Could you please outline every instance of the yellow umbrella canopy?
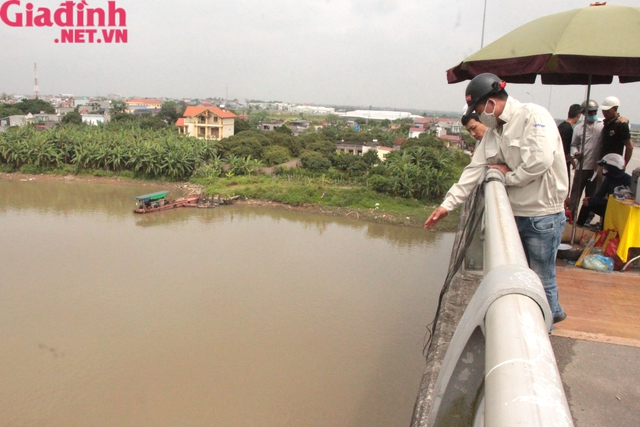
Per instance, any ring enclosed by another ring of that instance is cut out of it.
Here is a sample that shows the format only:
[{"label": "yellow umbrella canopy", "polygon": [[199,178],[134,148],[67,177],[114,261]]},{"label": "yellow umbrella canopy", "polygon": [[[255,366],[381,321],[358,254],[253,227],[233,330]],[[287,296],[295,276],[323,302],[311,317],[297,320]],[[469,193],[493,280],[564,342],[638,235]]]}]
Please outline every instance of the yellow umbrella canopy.
[{"label": "yellow umbrella canopy", "polygon": [[534,83],[537,75],[541,75],[542,84],[608,84],[617,75],[621,83],[640,81],[640,7],[601,5],[587,7],[554,14],[534,20],[516,29],[468,57],[461,63],[447,71],[448,83],[454,83],[471,79],[481,73],[490,72],[510,83]]}]

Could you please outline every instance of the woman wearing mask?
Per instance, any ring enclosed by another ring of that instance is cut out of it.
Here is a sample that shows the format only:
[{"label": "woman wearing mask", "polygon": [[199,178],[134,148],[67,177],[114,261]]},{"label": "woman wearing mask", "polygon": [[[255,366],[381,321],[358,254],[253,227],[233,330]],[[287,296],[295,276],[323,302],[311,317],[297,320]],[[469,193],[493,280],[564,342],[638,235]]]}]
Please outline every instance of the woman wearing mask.
[{"label": "woman wearing mask", "polygon": [[593,196],[589,197],[585,197],[582,201],[582,207],[576,224],[583,227],[589,215],[592,212],[600,216],[603,223],[603,221],[606,211],[608,199],[609,195],[614,193],[615,188],[621,186],[630,186],[631,180],[631,176],[624,172],[625,162],[622,156],[614,153],[609,153],[596,163],[602,166],[604,178],[603,184],[599,187]]}]

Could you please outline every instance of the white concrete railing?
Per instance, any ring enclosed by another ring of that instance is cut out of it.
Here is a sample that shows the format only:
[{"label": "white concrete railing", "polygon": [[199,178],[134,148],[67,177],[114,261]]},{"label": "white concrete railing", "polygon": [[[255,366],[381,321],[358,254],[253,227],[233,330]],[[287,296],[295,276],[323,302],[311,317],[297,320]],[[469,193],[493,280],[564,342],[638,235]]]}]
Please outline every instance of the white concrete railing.
[{"label": "white concrete railing", "polygon": [[434,399],[429,416],[428,426],[470,425],[494,427],[515,426],[553,426],[572,427],[573,423],[549,338],[548,332],[552,325],[552,315],[540,279],[528,266],[505,189],[502,173],[489,170],[485,186],[485,212],[484,277],[463,315],[450,343],[437,379],[434,391]]}]

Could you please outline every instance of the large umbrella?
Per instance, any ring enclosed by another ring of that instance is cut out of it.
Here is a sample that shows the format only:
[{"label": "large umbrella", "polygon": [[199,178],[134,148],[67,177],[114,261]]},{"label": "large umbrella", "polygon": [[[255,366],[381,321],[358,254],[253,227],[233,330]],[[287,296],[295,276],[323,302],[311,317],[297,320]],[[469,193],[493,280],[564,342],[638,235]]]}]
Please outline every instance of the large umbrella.
[{"label": "large umbrella", "polygon": [[[572,84],[588,85],[586,100],[590,98],[591,84],[610,84],[616,75],[621,83],[640,81],[640,7],[613,6],[604,4],[596,4],[591,6],[550,15],[532,21],[516,29],[478,51],[447,71],[448,83],[455,83],[471,79],[479,74],[487,72],[495,74],[505,81],[515,83],[534,83],[539,74],[543,84],[567,85]],[[583,132],[581,152],[584,152],[586,125]],[[574,220],[571,241],[575,239],[575,224]],[[577,173],[582,174],[582,158]]]},{"label": "large umbrella", "polygon": [[447,71],[448,83],[455,83],[470,79],[481,73],[490,72],[511,83],[534,83],[539,74],[543,84],[607,84],[612,82],[612,77],[617,75],[621,83],[640,81],[640,7],[597,5],[554,14],[534,20],[516,29],[478,51]]}]

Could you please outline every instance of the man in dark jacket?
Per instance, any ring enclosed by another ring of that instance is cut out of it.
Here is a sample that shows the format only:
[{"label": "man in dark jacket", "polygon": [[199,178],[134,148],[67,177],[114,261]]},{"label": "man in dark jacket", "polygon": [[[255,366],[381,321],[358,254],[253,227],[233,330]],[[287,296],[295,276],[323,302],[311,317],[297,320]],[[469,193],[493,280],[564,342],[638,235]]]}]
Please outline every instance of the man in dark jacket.
[{"label": "man in dark jacket", "polygon": [[597,214],[604,220],[609,195],[614,193],[615,188],[619,186],[630,186],[631,180],[631,176],[624,172],[625,161],[621,155],[615,153],[611,153],[604,156],[598,163],[603,169],[604,180],[602,184],[591,197],[585,197],[582,201],[582,206],[577,221],[577,225],[584,226],[590,212]]},{"label": "man in dark jacket", "polygon": [[573,160],[570,152],[570,148],[573,136],[573,128],[580,118],[582,112],[582,108],[580,104],[574,104],[570,106],[567,119],[561,123],[558,127],[562,140],[567,166],[567,171],[569,182],[571,182],[571,175],[570,171]]},{"label": "man in dark jacket", "polygon": [[616,153],[622,155],[624,150],[624,155],[625,167],[632,158],[633,146],[630,137],[630,132],[628,123],[618,120],[620,116],[618,110],[620,103],[618,98],[612,96],[605,99],[601,105],[601,109],[604,116],[604,126],[602,133],[601,156],[611,153]]}]

